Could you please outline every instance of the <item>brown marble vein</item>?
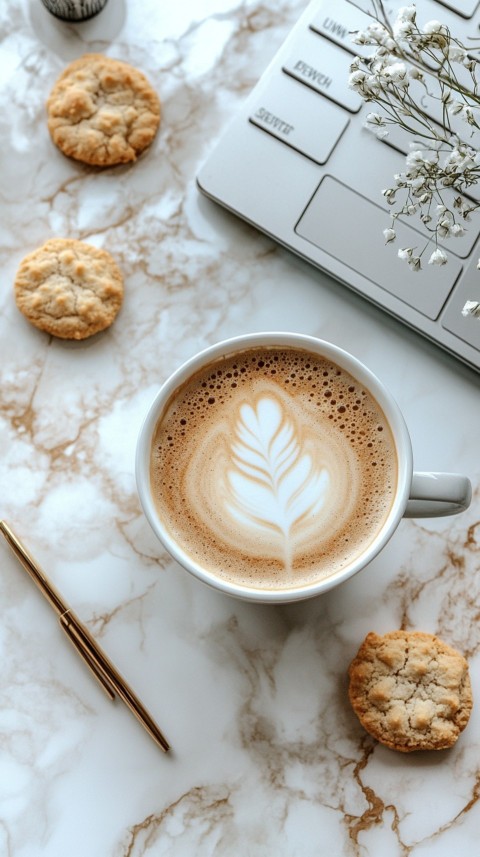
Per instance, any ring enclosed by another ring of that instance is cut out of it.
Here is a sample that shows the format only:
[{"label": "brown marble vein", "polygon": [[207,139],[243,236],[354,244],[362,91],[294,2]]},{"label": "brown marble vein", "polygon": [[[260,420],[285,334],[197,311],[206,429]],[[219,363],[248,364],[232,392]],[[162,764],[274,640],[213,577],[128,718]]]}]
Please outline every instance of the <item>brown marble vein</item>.
[{"label": "brown marble vein", "polygon": [[[222,841],[228,846],[228,840],[225,836],[224,827],[228,827],[234,817],[234,810],[227,791],[221,787],[196,786],[181,796],[173,803],[160,812],[148,816],[131,827],[125,837],[126,841],[117,851],[118,857],[140,857],[150,852],[159,844],[160,837],[171,841],[172,846],[182,830],[186,830],[193,825],[198,828],[197,853],[206,853],[205,847],[214,849],[210,853],[221,853]],[[172,818],[176,821],[172,831],[168,830],[169,822]]]}]

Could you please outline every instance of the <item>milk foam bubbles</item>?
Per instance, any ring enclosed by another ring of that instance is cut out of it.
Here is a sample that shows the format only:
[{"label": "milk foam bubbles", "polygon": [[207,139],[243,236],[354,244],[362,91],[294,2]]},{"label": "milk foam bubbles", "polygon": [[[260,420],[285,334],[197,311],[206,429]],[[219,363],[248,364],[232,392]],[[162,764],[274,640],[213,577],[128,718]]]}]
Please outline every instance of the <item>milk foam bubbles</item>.
[{"label": "milk foam bubbles", "polygon": [[393,437],[378,403],[347,373],[330,362],[299,349],[256,348],[218,360],[196,373],[171,399],[156,428],[151,457],[152,491],[160,517],[183,550],[210,572],[240,584],[268,589],[304,585],[339,570],[368,546],[386,519],[394,497],[397,464]]}]

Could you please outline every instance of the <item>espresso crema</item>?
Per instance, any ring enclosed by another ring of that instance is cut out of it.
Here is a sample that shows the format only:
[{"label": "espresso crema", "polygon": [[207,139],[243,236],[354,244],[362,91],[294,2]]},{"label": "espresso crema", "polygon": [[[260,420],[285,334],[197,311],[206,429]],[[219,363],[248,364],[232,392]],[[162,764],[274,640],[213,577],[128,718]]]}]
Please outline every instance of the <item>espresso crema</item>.
[{"label": "espresso crema", "polygon": [[307,585],[341,570],[366,549],[380,531],[390,511],[396,490],[397,458],[393,436],[381,408],[369,392],[347,372],[326,359],[295,348],[262,347],[247,350],[214,361],[193,376],[173,394],[156,427],[151,450],[151,487],[160,520],[184,552],[207,571],[236,584],[263,589],[284,589]]}]

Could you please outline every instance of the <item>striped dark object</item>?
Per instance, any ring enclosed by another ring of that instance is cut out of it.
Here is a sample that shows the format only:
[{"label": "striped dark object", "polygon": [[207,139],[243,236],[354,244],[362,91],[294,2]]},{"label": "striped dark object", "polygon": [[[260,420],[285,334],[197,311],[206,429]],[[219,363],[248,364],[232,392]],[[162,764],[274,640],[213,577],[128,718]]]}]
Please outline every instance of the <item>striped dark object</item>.
[{"label": "striped dark object", "polygon": [[70,22],[80,22],[85,21],[93,17],[101,11],[106,4],[107,0],[42,0],[43,5],[56,17],[62,20]]}]

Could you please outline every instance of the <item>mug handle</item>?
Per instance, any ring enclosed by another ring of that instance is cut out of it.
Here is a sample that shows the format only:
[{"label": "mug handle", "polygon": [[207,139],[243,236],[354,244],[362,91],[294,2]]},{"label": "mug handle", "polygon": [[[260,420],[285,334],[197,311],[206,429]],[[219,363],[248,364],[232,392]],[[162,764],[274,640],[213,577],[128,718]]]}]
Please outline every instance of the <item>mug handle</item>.
[{"label": "mug handle", "polygon": [[472,489],[470,481],[467,477],[457,474],[429,472],[413,472],[410,495],[403,517],[409,517],[421,518],[453,515],[467,509],[470,504],[472,496]]}]

